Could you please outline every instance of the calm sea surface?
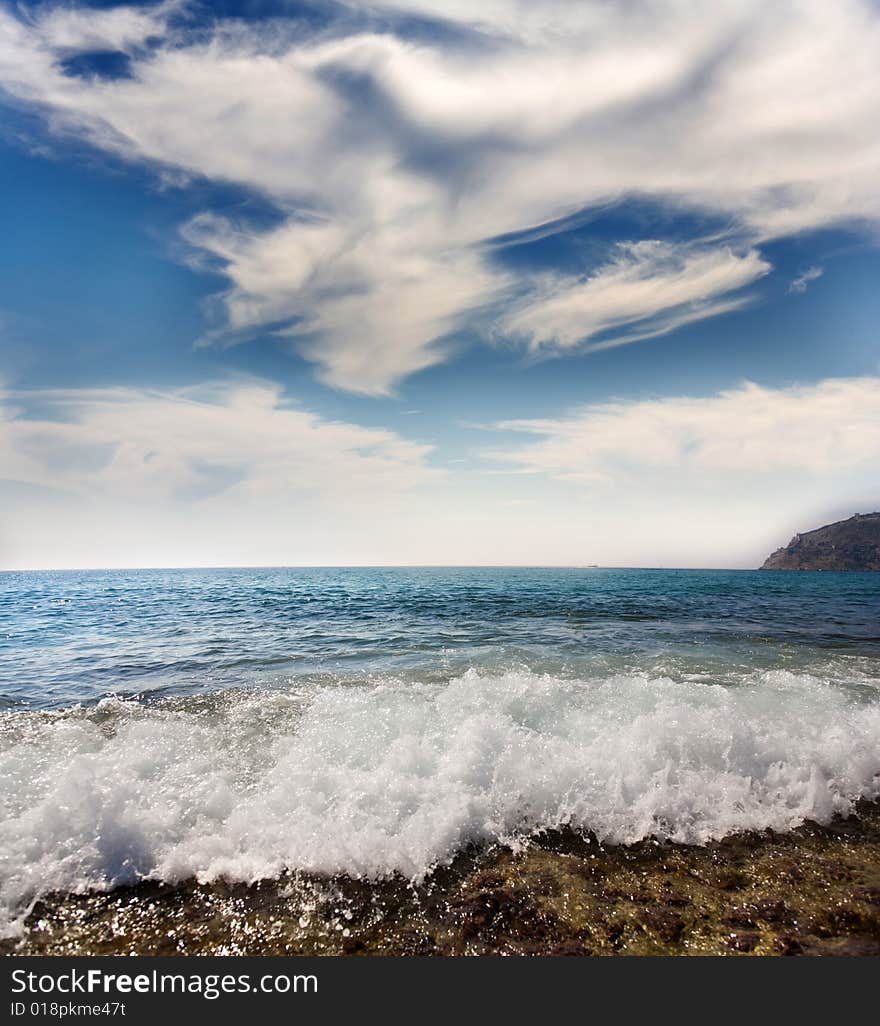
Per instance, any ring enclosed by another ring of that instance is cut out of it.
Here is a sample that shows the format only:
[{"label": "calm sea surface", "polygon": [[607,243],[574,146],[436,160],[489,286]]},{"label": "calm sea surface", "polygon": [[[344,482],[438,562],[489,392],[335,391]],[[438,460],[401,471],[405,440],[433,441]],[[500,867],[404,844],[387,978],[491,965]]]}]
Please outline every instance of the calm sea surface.
[{"label": "calm sea surface", "polygon": [[415,680],[442,680],[471,668],[493,671],[517,667],[569,675],[615,668],[667,666],[672,675],[701,671],[724,680],[749,668],[790,667],[836,657],[871,660],[880,656],[880,574],[722,571],[478,568],[358,569],[318,568],[0,573],[0,699],[6,708],[56,707],[118,695],[146,697],[242,686],[276,686],[311,678],[350,680],[391,674]]}]

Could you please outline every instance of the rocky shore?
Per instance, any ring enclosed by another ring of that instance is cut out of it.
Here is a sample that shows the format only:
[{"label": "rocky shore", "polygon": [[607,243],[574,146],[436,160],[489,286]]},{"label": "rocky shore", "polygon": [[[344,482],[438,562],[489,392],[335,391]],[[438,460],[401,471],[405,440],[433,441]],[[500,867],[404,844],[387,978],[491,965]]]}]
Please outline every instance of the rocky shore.
[{"label": "rocky shore", "polygon": [[647,841],[631,846],[607,846],[570,833],[546,835],[517,852],[505,849],[465,854],[417,888],[397,879],[381,883],[297,876],[251,886],[222,884],[163,886],[147,883],[103,894],[54,896],[38,902],[28,917],[23,937],[1,944],[5,954],[240,954],[577,955],[648,954],[880,955],[880,804],[863,802],[856,815],[824,827],[809,823],[788,834],[745,834],[699,848]]}]

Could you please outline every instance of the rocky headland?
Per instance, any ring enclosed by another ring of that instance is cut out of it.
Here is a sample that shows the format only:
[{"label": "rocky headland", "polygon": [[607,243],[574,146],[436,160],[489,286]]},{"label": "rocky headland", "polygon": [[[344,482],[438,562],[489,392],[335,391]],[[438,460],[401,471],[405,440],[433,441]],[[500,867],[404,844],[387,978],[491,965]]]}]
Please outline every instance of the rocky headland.
[{"label": "rocky headland", "polygon": [[880,571],[880,512],[857,514],[846,520],[833,523],[802,534],[798,534],[784,547],[773,552],[762,565],[761,570],[813,570]]}]

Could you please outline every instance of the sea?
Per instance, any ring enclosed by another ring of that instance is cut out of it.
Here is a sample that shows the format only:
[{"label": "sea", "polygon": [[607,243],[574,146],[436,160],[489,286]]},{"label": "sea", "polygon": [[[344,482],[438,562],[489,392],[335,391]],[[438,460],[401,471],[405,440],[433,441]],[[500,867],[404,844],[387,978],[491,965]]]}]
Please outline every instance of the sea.
[{"label": "sea", "polygon": [[106,890],[143,880],[258,881],[297,872],[422,881],[465,849],[521,844],[536,834],[565,827],[620,845],[651,837],[698,845],[741,831],[790,830],[806,820],[825,822],[880,794],[880,573],[463,567],[459,568],[296,568],[8,572],[0,574],[0,921],[13,934],[40,895]]}]

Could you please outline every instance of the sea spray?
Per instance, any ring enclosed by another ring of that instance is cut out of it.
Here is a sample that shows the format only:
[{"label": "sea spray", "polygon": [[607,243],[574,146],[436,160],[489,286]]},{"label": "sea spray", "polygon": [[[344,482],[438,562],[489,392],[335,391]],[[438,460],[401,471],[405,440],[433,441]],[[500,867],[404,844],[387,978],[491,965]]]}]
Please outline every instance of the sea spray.
[{"label": "sea spray", "polygon": [[14,923],[35,896],[52,891],[84,892],[147,879],[164,881],[275,878],[287,870],[420,879],[470,845],[514,842],[536,832],[565,826],[622,844],[653,836],[695,845],[742,830],[788,830],[809,818],[823,822],[851,810],[856,799],[880,795],[880,699],[872,680],[853,680],[849,664],[835,680],[825,660],[819,673],[749,670],[723,684],[634,673],[585,678],[536,673],[522,668],[494,674],[472,670],[441,683],[378,678],[355,685],[321,684],[270,690],[231,691],[145,703],[109,698],[93,706],[50,712],[7,712],[0,717],[0,777],[4,782],[0,823],[0,889],[7,925]]}]

